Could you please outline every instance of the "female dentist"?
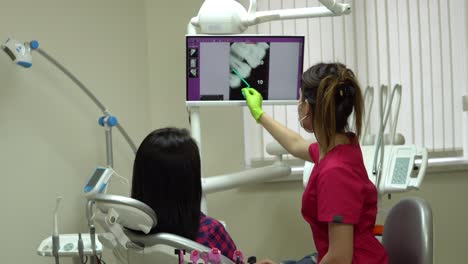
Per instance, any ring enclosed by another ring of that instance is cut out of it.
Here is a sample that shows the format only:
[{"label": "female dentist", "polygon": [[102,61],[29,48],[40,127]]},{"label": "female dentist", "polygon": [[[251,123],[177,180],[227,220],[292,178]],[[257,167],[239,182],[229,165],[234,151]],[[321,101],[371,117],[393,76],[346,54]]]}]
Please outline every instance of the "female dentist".
[{"label": "female dentist", "polygon": [[[243,92],[252,115],[289,153],[301,159],[314,162],[315,164],[302,198],[302,216],[310,224],[314,240],[318,253],[318,264],[385,264],[389,262],[384,248],[373,234],[377,211],[377,189],[369,179],[365,169],[361,150],[358,144],[362,126],[363,102],[362,94],[357,80],[353,72],[341,63],[321,63],[313,66],[303,73],[298,106],[299,121],[305,130],[316,135],[317,143],[310,144],[298,134],[279,123],[262,110],[262,96],[254,88],[244,88]],[[356,132],[349,132],[348,118],[354,110]],[[275,263],[270,260],[263,260],[257,263],[266,264]]]}]

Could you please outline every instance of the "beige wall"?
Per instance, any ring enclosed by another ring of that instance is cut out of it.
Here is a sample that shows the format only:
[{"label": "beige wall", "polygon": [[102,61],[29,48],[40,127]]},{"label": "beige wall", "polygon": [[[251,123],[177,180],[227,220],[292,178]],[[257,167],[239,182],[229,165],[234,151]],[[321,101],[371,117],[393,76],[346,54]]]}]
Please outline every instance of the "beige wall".
[{"label": "beige wall", "polygon": [[[104,130],[96,124],[101,114],[98,109],[76,86],[54,67],[38,54],[34,55],[33,68],[26,70],[13,65],[6,55],[0,52],[0,176],[2,189],[0,193],[0,263],[51,263],[51,259],[36,256],[36,249],[41,241],[52,233],[52,214],[57,194],[63,196],[59,217],[60,231],[69,233],[86,232],[83,200],[81,191],[86,181],[97,165],[105,165]],[[28,0],[24,1],[0,1],[0,38],[2,42],[9,36],[25,41],[39,39],[42,48],[62,63],[93,91],[120,120],[137,145],[150,127],[148,89],[146,36],[143,1],[107,0],[95,1]],[[123,175],[130,176],[133,154],[116,130],[114,136],[115,167]],[[110,188],[111,193],[128,193],[128,188],[115,179]]]},{"label": "beige wall", "polygon": [[187,112],[185,106],[185,39],[186,27],[191,17],[198,12],[198,8],[201,6],[202,0],[190,1],[172,0],[174,1],[164,0],[162,1],[146,0],[146,14],[148,46],[148,61],[147,61],[149,77],[151,118],[153,127],[172,126],[180,126],[189,127]]},{"label": "beige wall", "polygon": [[[5,38],[10,35],[22,40],[39,39],[44,49],[63,63],[97,94],[119,118],[137,144],[151,129],[169,125],[189,127],[184,103],[185,93],[185,28],[190,17],[195,14],[203,1],[148,0],[142,1],[105,0],[99,1],[61,1],[57,0],[37,1],[30,0],[19,3],[3,1],[0,11],[0,37]],[[49,259],[38,257],[35,252],[37,244],[51,232],[51,217],[56,195],[64,195],[60,216],[62,232],[86,232],[81,188],[96,165],[105,163],[104,134],[95,123],[100,114],[96,107],[67,79],[41,57],[35,56],[34,67],[28,70],[20,69],[11,64],[6,56],[0,55],[0,123],[3,127],[0,131],[0,175],[4,188],[0,193],[2,218],[0,222],[0,254],[2,263],[50,263]],[[276,259],[298,258],[314,249],[309,228],[300,217],[301,182],[261,184],[208,196],[210,214],[227,222],[228,228],[237,245],[247,254]],[[459,262],[466,247],[463,239],[468,236],[467,228],[463,224],[468,215],[465,204],[467,200],[468,172],[462,172],[429,174],[421,192],[407,194],[421,196],[429,200],[434,208],[436,236],[436,261],[441,262]],[[243,128],[240,108],[217,107],[202,109],[202,150],[204,175],[214,175],[241,170],[243,165]],[[133,156],[119,135],[115,133],[115,156],[116,168],[122,175],[130,176]],[[126,193],[128,189],[116,180],[110,190],[113,193]],[[402,196],[394,196],[391,204]]]}]

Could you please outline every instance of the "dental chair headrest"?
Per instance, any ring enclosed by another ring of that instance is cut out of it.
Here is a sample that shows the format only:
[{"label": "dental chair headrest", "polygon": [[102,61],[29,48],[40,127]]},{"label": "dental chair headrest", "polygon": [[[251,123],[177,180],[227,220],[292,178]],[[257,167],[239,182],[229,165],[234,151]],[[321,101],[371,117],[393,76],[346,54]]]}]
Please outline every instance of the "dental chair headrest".
[{"label": "dental chair headrest", "polygon": [[116,195],[98,194],[89,198],[90,201],[94,201],[96,208],[103,213],[107,213],[111,209],[115,210],[119,216],[118,222],[124,227],[136,231],[141,231],[147,234],[157,225],[157,217],[155,212],[148,206],[142,202],[139,201],[132,198]]}]

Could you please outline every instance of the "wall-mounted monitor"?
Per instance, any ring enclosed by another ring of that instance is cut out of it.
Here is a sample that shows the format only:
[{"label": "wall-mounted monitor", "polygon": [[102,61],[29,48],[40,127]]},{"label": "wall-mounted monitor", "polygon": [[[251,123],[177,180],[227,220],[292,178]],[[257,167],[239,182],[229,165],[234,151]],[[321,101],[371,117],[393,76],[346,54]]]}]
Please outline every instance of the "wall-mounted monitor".
[{"label": "wall-mounted monitor", "polygon": [[240,89],[247,87],[253,87],[261,93],[264,99],[264,104],[280,104],[297,103],[303,68],[304,36],[238,35],[220,36],[194,35],[187,35],[186,40],[187,57],[186,70],[187,85],[186,96],[187,105],[199,105],[246,104]]}]

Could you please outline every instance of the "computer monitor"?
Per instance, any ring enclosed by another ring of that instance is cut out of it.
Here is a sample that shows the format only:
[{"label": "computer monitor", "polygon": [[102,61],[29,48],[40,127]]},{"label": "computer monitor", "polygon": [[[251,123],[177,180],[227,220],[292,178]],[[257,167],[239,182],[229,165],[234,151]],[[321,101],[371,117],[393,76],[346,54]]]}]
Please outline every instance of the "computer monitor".
[{"label": "computer monitor", "polygon": [[253,87],[261,93],[264,99],[264,104],[283,104],[296,103],[299,96],[299,90],[301,83],[303,67],[304,36],[277,36],[255,35],[236,35],[222,36],[186,35],[187,61],[186,73],[187,83],[186,100],[188,105],[203,105],[234,104],[245,105],[245,100],[240,89],[247,87]]}]

